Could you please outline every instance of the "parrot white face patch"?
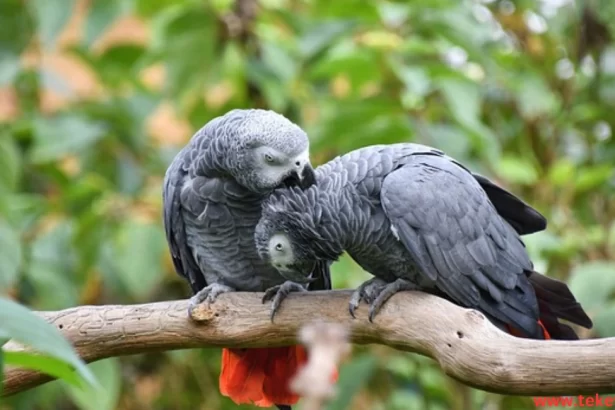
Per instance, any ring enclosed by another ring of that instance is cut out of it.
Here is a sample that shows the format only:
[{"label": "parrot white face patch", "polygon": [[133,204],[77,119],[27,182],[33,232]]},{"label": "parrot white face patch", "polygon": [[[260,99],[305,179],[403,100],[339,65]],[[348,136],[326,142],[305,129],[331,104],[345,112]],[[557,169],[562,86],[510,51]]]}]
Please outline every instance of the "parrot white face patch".
[{"label": "parrot white face patch", "polygon": [[285,269],[294,263],[294,256],[290,240],[285,234],[278,233],[272,236],[268,245],[268,251],[271,263],[276,269]]}]

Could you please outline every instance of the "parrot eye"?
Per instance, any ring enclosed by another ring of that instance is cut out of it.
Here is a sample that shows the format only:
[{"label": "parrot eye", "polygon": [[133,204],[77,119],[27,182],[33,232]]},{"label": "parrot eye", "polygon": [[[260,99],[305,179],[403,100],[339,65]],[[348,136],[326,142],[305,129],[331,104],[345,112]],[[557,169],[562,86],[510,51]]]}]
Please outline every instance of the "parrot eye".
[{"label": "parrot eye", "polygon": [[301,162],[300,161],[296,161],[295,164],[298,168],[299,167],[301,166]]},{"label": "parrot eye", "polygon": [[265,154],[264,157],[266,162],[271,163],[275,162],[274,161],[274,160],[273,156],[269,154]]},{"label": "parrot eye", "polygon": [[275,245],[275,249],[278,251],[282,251],[283,247],[284,246],[280,243],[278,243]]}]

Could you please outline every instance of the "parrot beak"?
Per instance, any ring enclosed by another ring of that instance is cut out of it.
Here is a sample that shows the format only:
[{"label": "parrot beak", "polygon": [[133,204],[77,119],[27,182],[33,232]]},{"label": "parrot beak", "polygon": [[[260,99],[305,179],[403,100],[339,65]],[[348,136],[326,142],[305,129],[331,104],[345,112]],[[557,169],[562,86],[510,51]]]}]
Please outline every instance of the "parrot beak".
[{"label": "parrot beak", "polygon": [[297,186],[304,190],[308,188],[316,183],[316,179],[314,170],[311,165],[312,164],[306,163],[301,173],[293,170],[283,181],[282,185],[288,188]]},{"label": "parrot beak", "polygon": [[316,178],[314,170],[310,163],[306,163],[300,176],[300,183],[299,185],[303,191],[304,190],[316,184]]}]

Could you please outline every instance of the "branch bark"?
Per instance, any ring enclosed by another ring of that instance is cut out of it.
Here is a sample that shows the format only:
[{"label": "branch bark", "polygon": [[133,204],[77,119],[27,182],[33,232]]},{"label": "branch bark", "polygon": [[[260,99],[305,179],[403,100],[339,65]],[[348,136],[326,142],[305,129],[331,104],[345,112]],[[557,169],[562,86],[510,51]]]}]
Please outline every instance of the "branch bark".
[{"label": "branch bark", "polygon": [[[90,362],[110,357],[148,352],[209,346],[244,347],[282,346],[295,343],[299,329],[315,321],[334,322],[349,326],[351,342],[359,344],[375,343],[428,356],[436,360],[447,374],[470,386],[496,393],[541,396],[590,394],[615,392],[615,338],[574,341],[539,341],[512,337],[496,328],[479,312],[459,307],[443,299],[419,292],[405,292],[395,295],[383,308],[372,325],[367,319],[367,305],[362,305],[357,312],[357,320],[348,315],[349,290],[291,294],[283,304],[273,323],[269,321],[269,304],[263,304],[259,293],[223,293],[211,307],[202,306],[194,312],[200,323],[189,320],[187,313],[188,302],[184,300],[136,305],[81,306],[56,312],[37,312],[56,327],[68,338],[85,361]],[[6,368],[3,395],[11,395],[49,381],[49,377],[26,369]],[[8,343],[4,348],[21,349],[19,345]]]}]

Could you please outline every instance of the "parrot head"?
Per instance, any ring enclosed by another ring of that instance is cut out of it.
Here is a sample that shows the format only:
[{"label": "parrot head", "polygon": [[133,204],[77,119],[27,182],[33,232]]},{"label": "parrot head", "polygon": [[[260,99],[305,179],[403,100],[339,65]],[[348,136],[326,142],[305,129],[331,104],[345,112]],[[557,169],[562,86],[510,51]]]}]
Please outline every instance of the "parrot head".
[{"label": "parrot head", "polygon": [[309,142],[307,134],[298,126],[280,114],[272,111],[257,109],[235,109],[221,117],[217,127],[225,137],[226,147],[220,150],[224,157],[222,162],[226,164],[226,169],[241,185],[254,192],[265,193],[282,186],[290,187],[298,186],[304,189],[315,183],[314,171],[309,158]]},{"label": "parrot head", "polygon": [[344,252],[341,244],[323,237],[320,230],[329,223],[323,215],[317,202],[319,192],[316,185],[304,190],[295,187],[278,189],[265,201],[260,219],[255,231],[255,239],[257,250],[261,258],[269,262],[285,279],[300,283],[307,283],[313,280],[311,275],[318,261],[334,261]]}]

